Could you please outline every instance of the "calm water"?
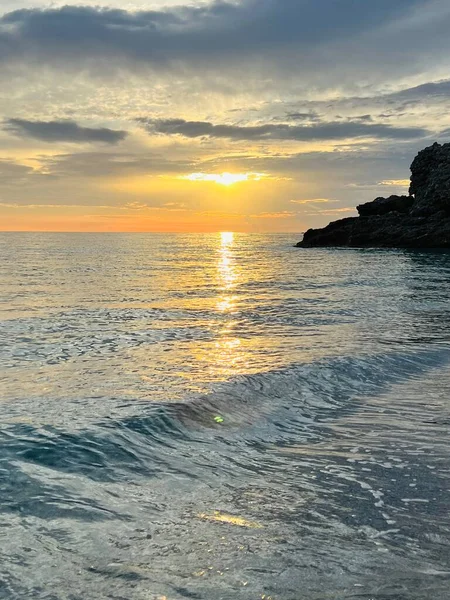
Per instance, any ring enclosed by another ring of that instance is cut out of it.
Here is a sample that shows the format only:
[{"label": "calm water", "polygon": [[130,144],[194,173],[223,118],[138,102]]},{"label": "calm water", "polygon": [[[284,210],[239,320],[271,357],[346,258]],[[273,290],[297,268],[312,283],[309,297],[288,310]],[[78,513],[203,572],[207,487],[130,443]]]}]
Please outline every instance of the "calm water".
[{"label": "calm water", "polygon": [[232,600],[437,600],[450,598],[450,455],[448,436],[450,421],[450,254],[429,252],[294,249],[295,236],[220,235],[0,234],[0,390],[2,417],[0,428],[0,599]]}]

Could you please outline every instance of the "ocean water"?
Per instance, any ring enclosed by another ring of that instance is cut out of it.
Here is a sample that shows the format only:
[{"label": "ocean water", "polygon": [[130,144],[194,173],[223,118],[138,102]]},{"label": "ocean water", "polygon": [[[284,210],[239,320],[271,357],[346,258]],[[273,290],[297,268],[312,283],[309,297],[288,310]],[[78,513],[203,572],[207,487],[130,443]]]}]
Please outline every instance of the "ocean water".
[{"label": "ocean water", "polygon": [[437,600],[450,598],[450,253],[432,251],[296,249],[293,235],[235,235],[37,234],[0,234],[0,599],[111,600]]}]

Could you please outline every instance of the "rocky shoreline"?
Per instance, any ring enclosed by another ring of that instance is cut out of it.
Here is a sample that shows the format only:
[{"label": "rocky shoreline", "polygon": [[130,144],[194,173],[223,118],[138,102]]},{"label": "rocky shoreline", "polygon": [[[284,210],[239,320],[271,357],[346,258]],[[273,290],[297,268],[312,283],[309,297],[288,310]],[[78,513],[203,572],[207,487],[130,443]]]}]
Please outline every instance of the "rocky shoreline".
[{"label": "rocky shoreline", "polygon": [[450,248],[450,143],[442,145],[436,143],[418,153],[411,166],[411,183],[408,196],[391,196],[387,198],[378,198],[373,201],[356,207],[360,216],[345,218],[331,223],[324,228],[308,230],[297,246],[305,248],[312,247],[394,247],[417,248]]}]

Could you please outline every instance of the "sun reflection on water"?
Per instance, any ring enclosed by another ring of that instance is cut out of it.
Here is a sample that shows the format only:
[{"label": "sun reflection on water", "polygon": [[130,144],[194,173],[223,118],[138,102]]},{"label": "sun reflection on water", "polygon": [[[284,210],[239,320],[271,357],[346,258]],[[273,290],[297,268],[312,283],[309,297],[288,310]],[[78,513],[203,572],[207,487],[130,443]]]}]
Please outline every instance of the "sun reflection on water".
[{"label": "sun reflection on water", "polygon": [[231,232],[221,232],[219,240],[217,271],[217,279],[219,295],[216,307],[219,312],[228,317],[220,326],[215,344],[215,356],[210,366],[216,373],[220,372],[223,378],[227,378],[234,375],[242,369],[242,361],[244,357],[241,346],[241,340],[236,334],[237,322],[232,316],[236,311],[237,296],[233,292],[239,282],[239,268],[236,262],[235,249],[235,234]]},{"label": "sun reflection on water", "polygon": [[[232,252],[234,241],[234,233],[230,232],[222,232],[220,240],[218,270],[221,287],[226,290],[230,290],[234,287],[237,277],[237,273],[233,259]],[[229,298],[225,299],[229,301]]]},{"label": "sun reflection on water", "polygon": [[235,261],[233,249],[234,243],[234,233],[230,232],[222,232],[220,235],[219,257],[217,266],[218,284],[218,289],[224,291],[217,303],[217,308],[220,312],[227,313],[232,313],[235,306],[235,296],[230,294],[231,290],[235,287],[238,279],[238,270]]},{"label": "sun reflection on water", "polygon": [[227,245],[231,245],[234,241],[234,232],[221,232],[221,240],[222,246]]}]

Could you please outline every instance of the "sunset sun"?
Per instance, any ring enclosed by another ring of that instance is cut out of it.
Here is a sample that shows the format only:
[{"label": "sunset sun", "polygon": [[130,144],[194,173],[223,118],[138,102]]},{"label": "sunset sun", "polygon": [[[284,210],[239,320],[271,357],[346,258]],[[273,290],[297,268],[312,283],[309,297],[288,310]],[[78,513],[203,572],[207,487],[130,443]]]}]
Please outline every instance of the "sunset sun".
[{"label": "sunset sun", "polygon": [[260,173],[232,173],[226,172],[213,174],[203,173],[194,173],[182,178],[190,181],[199,182],[211,182],[226,186],[230,186],[237,183],[252,181],[259,181],[265,176]]}]

